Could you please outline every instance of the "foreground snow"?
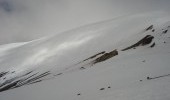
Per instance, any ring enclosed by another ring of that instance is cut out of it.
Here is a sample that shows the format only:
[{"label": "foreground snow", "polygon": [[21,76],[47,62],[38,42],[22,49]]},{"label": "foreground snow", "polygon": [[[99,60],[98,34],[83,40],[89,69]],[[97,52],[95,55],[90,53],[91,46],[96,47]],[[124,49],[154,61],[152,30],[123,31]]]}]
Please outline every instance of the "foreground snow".
[{"label": "foreground snow", "polygon": [[140,14],[103,22],[85,26],[55,36],[51,36],[30,42],[7,45],[0,48],[0,99],[5,100],[48,100],[46,99],[55,100],[121,100],[169,100],[170,86],[170,69],[169,65],[170,53],[170,20],[167,15],[153,14]]}]

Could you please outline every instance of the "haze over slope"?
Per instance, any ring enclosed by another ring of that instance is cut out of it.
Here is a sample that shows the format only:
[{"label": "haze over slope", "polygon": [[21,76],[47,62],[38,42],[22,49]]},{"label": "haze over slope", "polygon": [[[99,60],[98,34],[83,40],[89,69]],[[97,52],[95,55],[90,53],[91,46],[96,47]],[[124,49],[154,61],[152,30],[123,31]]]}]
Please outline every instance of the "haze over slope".
[{"label": "haze over slope", "polygon": [[169,80],[170,70],[169,64],[170,54],[169,50],[170,48],[170,20],[168,14],[158,13],[154,13],[150,14],[143,14],[128,16],[81,27],[77,29],[75,29],[59,34],[28,42],[15,44],[2,45],[0,49],[0,97],[3,100],[27,100],[44,100],[48,99],[53,100],[109,100],[115,99],[128,100],[136,99],[141,100],[168,100],[169,98],[170,88],[168,88],[170,84]]}]

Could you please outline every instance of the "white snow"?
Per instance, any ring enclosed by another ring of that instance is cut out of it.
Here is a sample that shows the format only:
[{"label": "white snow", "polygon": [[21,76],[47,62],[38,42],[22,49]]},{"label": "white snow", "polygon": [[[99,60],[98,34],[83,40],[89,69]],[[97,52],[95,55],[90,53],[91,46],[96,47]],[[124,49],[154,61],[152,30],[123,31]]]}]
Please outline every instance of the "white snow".
[{"label": "white snow", "polygon": [[[0,92],[0,100],[169,100],[170,98],[170,59],[170,17],[165,14],[157,14],[153,13],[151,14],[139,14],[102,22],[82,27],[53,36],[51,36],[33,41],[14,45],[1,46],[0,57],[0,72],[9,71],[7,74],[0,78],[0,85],[13,78],[15,79],[4,86],[0,86],[0,89],[15,81],[24,79],[38,72],[34,77],[50,70],[50,74],[41,78],[44,81],[33,84],[27,85]],[[95,64],[91,64],[96,58],[102,56],[100,55],[85,61],[82,61],[102,51],[108,53],[116,49],[117,49],[118,55],[104,61]],[[136,43],[147,35],[151,35],[155,38],[147,45],[137,47],[123,51],[121,50]],[[154,25],[152,30],[146,30],[150,25]],[[26,76],[22,76],[30,71],[34,71]],[[147,77],[156,78],[148,81]],[[154,43],[156,44],[153,48],[149,47]],[[161,33],[167,29],[167,33]],[[29,82],[27,81],[22,81],[22,83]],[[3,55],[5,51],[6,55]],[[82,66],[85,69],[81,69]],[[151,31],[154,29],[154,32]],[[99,89],[103,88],[103,90]]]}]

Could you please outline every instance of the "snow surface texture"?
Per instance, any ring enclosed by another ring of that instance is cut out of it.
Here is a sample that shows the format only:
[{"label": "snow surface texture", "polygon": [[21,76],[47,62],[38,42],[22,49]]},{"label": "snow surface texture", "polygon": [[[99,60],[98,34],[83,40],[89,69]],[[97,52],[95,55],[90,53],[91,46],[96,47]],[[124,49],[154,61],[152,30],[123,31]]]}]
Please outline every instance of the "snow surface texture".
[{"label": "snow surface texture", "polygon": [[86,26],[59,34],[28,42],[4,45],[0,46],[0,100],[78,100],[150,100],[170,100],[170,33],[170,16],[159,14],[152,13],[154,14],[143,14],[128,16]]}]

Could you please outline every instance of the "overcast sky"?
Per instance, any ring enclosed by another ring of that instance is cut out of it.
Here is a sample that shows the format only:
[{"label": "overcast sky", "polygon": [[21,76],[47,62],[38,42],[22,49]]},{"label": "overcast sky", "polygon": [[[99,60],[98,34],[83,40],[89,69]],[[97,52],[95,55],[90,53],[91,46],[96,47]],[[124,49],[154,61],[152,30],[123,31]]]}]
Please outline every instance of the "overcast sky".
[{"label": "overcast sky", "polygon": [[64,31],[84,25],[91,23],[109,19],[129,14],[142,13],[146,12],[163,11],[170,13],[170,0],[0,0],[0,44],[4,44],[8,43],[28,41],[35,39],[52,34],[56,34]]}]

